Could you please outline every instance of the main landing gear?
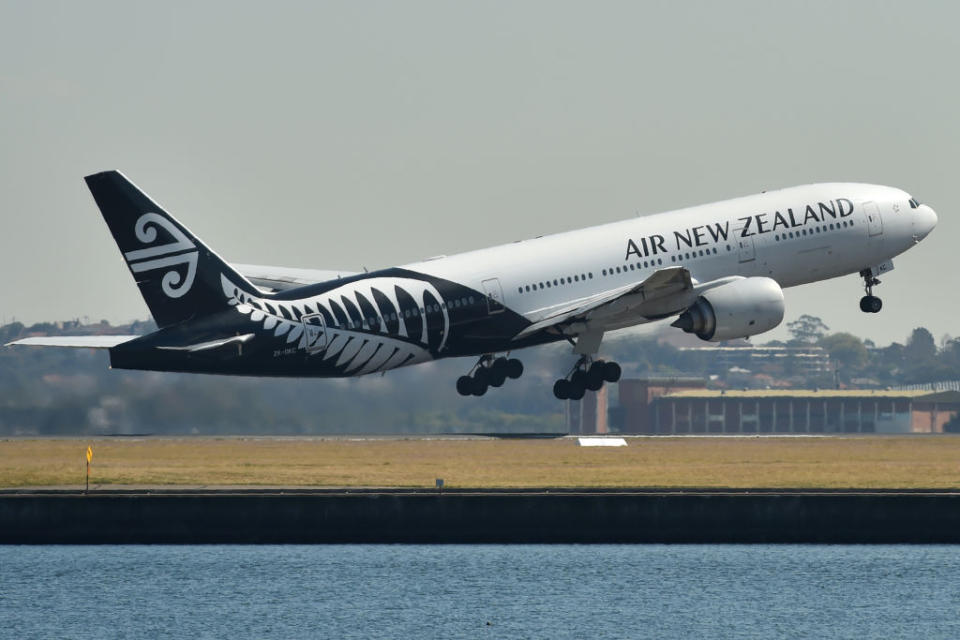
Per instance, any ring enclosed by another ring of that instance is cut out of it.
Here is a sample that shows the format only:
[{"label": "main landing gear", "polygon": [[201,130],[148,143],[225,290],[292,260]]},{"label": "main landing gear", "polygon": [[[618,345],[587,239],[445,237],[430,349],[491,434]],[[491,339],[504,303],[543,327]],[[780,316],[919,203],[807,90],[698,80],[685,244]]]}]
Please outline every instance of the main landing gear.
[{"label": "main landing gear", "polygon": [[553,392],[556,398],[563,400],[579,400],[583,398],[586,390],[597,391],[602,388],[604,382],[617,382],[621,375],[621,367],[615,362],[608,362],[601,360],[592,361],[589,357],[584,355],[577,362],[567,377],[556,381],[553,388]]},{"label": "main landing gear", "polygon": [[456,389],[461,396],[481,396],[485,394],[489,387],[501,387],[507,378],[516,379],[523,374],[523,364],[519,359],[502,357],[495,358],[489,354],[480,358],[472,370],[470,374],[459,377],[456,383]]},{"label": "main landing gear", "polygon": [[866,313],[878,313],[882,307],[882,300],[878,297],[874,296],[872,291],[874,286],[880,284],[880,280],[876,278],[871,269],[865,269],[859,273],[863,277],[865,284],[865,289],[866,295],[861,298],[859,304],[860,310]]}]

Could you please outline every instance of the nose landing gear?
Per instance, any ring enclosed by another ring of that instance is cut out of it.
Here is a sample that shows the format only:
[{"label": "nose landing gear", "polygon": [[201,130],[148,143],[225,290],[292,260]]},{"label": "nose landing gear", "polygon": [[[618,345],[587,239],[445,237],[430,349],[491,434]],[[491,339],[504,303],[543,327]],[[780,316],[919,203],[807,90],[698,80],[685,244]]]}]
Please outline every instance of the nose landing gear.
[{"label": "nose landing gear", "polygon": [[489,354],[480,358],[469,374],[457,378],[456,387],[459,394],[463,396],[473,395],[478,397],[484,395],[489,387],[501,387],[507,378],[516,379],[523,374],[523,364],[519,359],[502,357],[496,358]]},{"label": "nose landing gear", "polygon": [[878,297],[873,295],[873,287],[882,283],[874,274],[871,269],[865,269],[859,273],[864,280],[866,295],[861,298],[859,305],[862,312],[869,313],[878,313],[882,307],[882,300]]},{"label": "nose landing gear", "polygon": [[617,382],[621,375],[621,367],[615,362],[608,362],[601,360],[592,361],[589,357],[582,355],[566,378],[562,378],[556,381],[553,388],[553,392],[556,398],[563,400],[569,399],[574,400],[581,400],[585,394],[586,390],[599,391],[605,382]]}]

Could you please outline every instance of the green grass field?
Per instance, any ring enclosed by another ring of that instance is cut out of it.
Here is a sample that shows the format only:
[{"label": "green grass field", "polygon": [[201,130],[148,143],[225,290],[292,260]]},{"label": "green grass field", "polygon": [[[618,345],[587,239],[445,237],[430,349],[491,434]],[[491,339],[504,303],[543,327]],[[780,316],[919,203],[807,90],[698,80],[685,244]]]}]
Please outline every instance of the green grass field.
[{"label": "green grass field", "polygon": [[366,487],[432,487],[436,478],[444,478],[447,487],[643,487],[960,488],[960,437],[942,436],[888,437],[772,438],[633,438],[627,448],[580,448],[573,439],[543,440],[377,439],[260,438],[0,439],[0,487],[83,486],[86,446],[92,445],[91,485]]}]

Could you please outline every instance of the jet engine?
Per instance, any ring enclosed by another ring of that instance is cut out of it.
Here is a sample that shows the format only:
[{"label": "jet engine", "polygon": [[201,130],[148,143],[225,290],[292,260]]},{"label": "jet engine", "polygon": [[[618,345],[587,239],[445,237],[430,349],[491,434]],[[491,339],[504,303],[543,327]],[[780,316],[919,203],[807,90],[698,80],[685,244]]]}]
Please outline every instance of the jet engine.
[{"label": "jet engine", "polygon": [[693,333],[703,340],[715,342],[751,336],[767,331],[779,325],[784,316],[784,298],[782,290],[775,280],[765,277],[748,277],[728,283],[706,291],[671,324],[688,333]]}]

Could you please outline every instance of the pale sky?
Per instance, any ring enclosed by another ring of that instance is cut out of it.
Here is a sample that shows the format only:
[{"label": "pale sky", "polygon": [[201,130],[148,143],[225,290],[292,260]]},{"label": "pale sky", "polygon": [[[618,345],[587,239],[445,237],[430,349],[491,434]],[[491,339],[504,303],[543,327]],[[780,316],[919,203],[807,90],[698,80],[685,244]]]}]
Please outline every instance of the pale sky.
[{"label": "pale sky", "polygon": [[[787,322],[806,312],[821,317],[834,330],[846,330],[881,344],[904,339],[915,326],[927,326],[936,337],[960,334],[955,271],[960,133],[959,4],[944,2],[372,2],[0,2],[0,320],[108,319],[116,324],[149,315],[81,178],[104,169],[121,169],[222,256],[235,262],[311,268],[370,269],[782,187],[821,181],[873,182],[903,188],[938,212],[941,223],[929,238],[900,258],[877,292],[885,301],[882,313],[868,316],[857,309],[862,289],[857,275],[787,290]],[[781,328],[756,340],[785,337]]]}]

